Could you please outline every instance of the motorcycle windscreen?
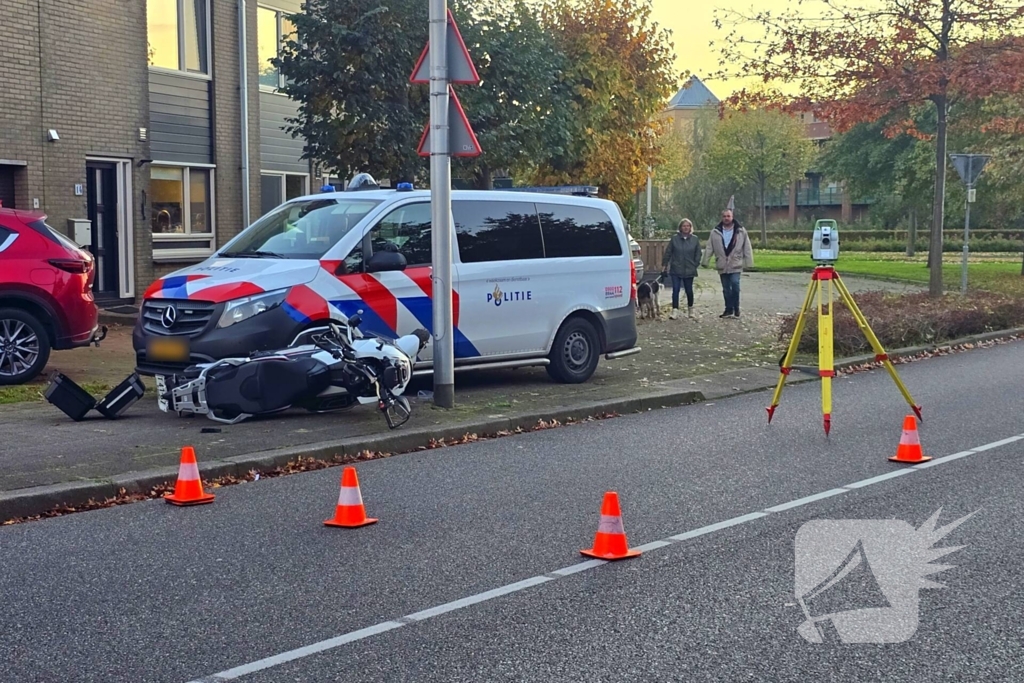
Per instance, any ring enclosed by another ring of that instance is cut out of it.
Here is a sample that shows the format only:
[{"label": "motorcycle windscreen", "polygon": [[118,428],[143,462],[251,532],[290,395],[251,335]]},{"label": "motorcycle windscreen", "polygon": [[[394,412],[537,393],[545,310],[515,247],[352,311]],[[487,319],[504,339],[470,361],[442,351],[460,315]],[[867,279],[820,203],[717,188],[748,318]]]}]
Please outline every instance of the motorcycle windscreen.
[{"label": "motorcycle windscreen", "polygon": [[244,413],[254,415],[274,412],[287,408],[304,399],[312,398],[327,388],[330,381],[330,373],[326,365],[312,357],[293,360],[271,359],[253,361],[240,366],[216,368],[207,375],[206,394],[208,408],[220,416],[231,417]]}]

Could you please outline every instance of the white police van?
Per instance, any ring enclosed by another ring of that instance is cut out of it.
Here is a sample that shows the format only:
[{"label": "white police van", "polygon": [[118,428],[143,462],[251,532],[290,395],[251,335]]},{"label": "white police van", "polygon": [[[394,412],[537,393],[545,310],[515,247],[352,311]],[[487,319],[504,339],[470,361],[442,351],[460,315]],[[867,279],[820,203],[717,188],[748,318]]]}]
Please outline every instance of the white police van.
[{"label": "white police van", "polygon": [[[371,181],[371,188],[318,194],[290,200],[257,221],[204,261],[157,280],[146,292],[133,338],[140,374],[168,375],[190,364],[297,344],[330,319],[342,320],[360,311],[363,332],[391,339],[432,325],[431,234],[430,194],[407,185],[381,190]],[[546,366],[553,379],[571,384],[585,381],[594,373],[601,354],[608,360],[639,352],[635,316],[636,273],[623,216],[615,203],[597,198],[554,193],[510,191],[452,191],[454,347],[456,370],[487,367]],[[416,359],[416,373],[431,371],[432,341]]]}]

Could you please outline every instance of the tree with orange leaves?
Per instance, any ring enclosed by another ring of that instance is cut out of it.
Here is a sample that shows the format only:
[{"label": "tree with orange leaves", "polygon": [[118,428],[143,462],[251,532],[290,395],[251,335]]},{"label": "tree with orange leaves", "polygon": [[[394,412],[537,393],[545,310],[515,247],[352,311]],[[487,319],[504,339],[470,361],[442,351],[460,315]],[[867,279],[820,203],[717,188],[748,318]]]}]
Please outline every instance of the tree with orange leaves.
[{"label": "tree with orange leaves", "polygon": [[538,161],[533,180],[539,184],[585,183],[598,185],[603,194],[623,204],[646,182],[649,167],[658,165],[664,157],[661,141],[666,126],[658,116],[678,82],[673,66],[673,50],[669,34],[651,20],[651,0],[545,0],[541,5],[541,22],[553,35],[555,44],[566,56],[568,65],[555,89],[564,96],[569,112],[569,134],[564,144],[550,146]]},{"label": "tree with orange leaves", "polygon": [[[744,91],[732,96],[733,104],[754,103],[815,112],[840,133],[856,125],[895,115],[896,123],[886,129],[888,135],[907,133],[935,142],[935,174],[932,226],[929,245],[931,266],[929,292],[936,297],[942,294],[941,254],[947,156],[946,141],[950,105],[958,101],[979,99],[995,94],[1021,92],[1024,81],[1024,5],[1004,0],[799,0],[782,12],[761,11],[751,14],[729,11],[717,13],[716,24],[734,27],[719,47],[725,76],[758,76],[766,86],[755,92]],[[934,132],[917,130],[910,115],[912,106],[931,103],[938,116]]]}]

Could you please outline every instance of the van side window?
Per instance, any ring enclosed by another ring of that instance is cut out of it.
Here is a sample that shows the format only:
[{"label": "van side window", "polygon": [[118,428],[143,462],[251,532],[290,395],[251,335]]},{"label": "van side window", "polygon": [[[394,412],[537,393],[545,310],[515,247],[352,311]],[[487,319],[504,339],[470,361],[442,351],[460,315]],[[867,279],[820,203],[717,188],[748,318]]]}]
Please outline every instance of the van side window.
[{"label": "van side window", "polygon": [[[370,230],[371,243],[374,251],[380,250],[387,244],[393,244],[407,259],[407,267],[431,265],[431,212],[429,203],[417,203],[402,206],[390,212]],[[351,273],[363,272],[364,258],[360,241],[345,260],[346,272]]]},{"label": "van side window", "polygon": [[569,205],[537,204],[547,258],[599,256],[614,256],[622,254],[622,247],[610,217],[602,210],[590,207]]},{"label": "van side window", "polygon": [[534,203],[501,201],[494,202],[480,201],[454,201],[452,207],[460,258],[463,263],[475,263],[495,261],[532,259],[543,258],[543,243]]}]

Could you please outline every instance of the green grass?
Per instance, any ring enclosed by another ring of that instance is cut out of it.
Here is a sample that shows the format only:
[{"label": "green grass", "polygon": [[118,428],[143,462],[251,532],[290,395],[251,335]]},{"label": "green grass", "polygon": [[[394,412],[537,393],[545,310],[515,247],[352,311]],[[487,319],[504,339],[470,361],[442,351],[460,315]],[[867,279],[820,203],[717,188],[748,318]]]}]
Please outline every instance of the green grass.
[{"label": "green grass", "polygon": [[[45,400],[43,395],[48,385],[37,383],[20,385],[0,387],[0,405],[12,404],[26,402],[37,402]],[[112,389],[111,385],[100,383],[86,383],[80,386],[94,396],[100,398]]]},{"label": "green grass", "polygon": [[[910,258],[900,255],[864,253],[842,253],[836,267],[841,274],[867,276],[882,279],[926,283],[930,280],[925,256]],[[1024,279],[1021,275],[1021,263],[1019,258],[995,258],[979,256],[968,264],[968,283],[971,288],[1002,293],[1017,297],[1024,297]],[[808,254],[764,251],[755,251],[755,272],[793,272],[810,271],[815,265]],[[960,281],[960,264],[952,262],[949,258],[943,265],[943,281],[948,290],[958,290]]]}]

